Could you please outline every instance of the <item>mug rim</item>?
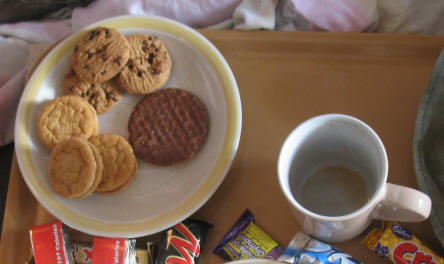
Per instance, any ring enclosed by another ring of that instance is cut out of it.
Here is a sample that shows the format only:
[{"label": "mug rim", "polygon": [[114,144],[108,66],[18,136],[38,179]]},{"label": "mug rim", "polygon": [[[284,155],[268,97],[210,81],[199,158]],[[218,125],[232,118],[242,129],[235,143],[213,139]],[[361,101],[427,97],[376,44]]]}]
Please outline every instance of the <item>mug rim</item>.
[{"label": "mug rim", "polygon": [[[381,195],[384,191],[384,186],[386,185],[388,176],[388,159],[386,151],[382,141],[377,134],[371,127],[361,120],[350,115],[335,113],[328,114],[323,114],[312,117],[304,121],[295,127],[286,138],[279,153],[277,170],[279,183],[280,187],[286,198],[290,203],[293,206],[304,214],[319,220],[335,222],[336,221],[345,221],[361,215],[372,208],[380,199]],[[339,216],[325,216],[311,211],[302,206],[294,197],[291,193],[287,191],[285,185],[288,185],[288,176],[284,180],[281,172],[282,168],[283,152],[290,139],[292,139],[298,130],[302,127],[302,126],[319,119],[327,119],[331,120],[338,119],[345,119],[363,127],[376,139],[379,147],[382,151],[384,163],[384,169],[381,183],[378,185],[376,190],[371,197],[368,202],[358,209],[348,214]]]}]

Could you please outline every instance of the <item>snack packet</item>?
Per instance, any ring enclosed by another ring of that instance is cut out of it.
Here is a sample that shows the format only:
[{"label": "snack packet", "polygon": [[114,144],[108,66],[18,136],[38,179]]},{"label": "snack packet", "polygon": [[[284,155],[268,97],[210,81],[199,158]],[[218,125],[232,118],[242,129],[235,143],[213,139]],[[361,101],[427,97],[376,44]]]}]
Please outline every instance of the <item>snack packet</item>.
[{"label": "snack packet", "polygon": [[115,238],[108,238],[96,237],[93,239],[92,256],[92,264],[101,264],[105,263],[122,264],[136,264],[135,243],[135,239]]},{"label": "snack packet", "polygon": [[382,228],[375,228],[368,234],[362,242],[363,245],[372,250],[381,257],[391,261],[392,263],[399,264],[444,264],[444,259],[438,256],[425,246],[414,236],[405,228],[394,222],[385,222]]},{"label": "snack packet", "polygon": [[30,233],[31,241],[34,257],[34,262],[37,264],[74,264],[74,260],[71,253],[71,247],[69,242],[68,237],[61,222],[52,223],[31,227]]},{"label": "snack packet", "polygon": [[282,254],[283,250],[281,246],[274,239],[258,226],[254,222],[254,215],[247,209],[225,236],[222,239],[213,251],[214,254],[216,254],[226,260],[252,259],[259,258],[277,259]]},{"label": "snack packet", "polygon": [[[147,242],[147,250],[145,251],[146,253],[146,260],[147,258],[146,264],[155,264],[156,256],[157,258],[158,245],[155,243],[151,242]],[[136,254],[138,258],[138,260],[140,260],[139,256],[136,250]],[[138,264],[142,264],[146,262],[137,262]]]},{"label": "snack packet", "polygon": [[[73,249],[74,259],[76,264],[91,264],[92,262],[92,245],[90,244],[73,244]],[[136,248],[136,264],[154,264],[154,262],[149,256],[151,255],[149,255],[151,251],[150,247],[147,247],[147,249]],[[153,244],[154,246],[154,243],[150,243]]]},{"label": "snack packet", "polygon": [[349,255],[337,249],[326,243],[317,240],[310,237],[306,234],[302,232],[298,232],[293,238],[284,252],[278,259],[280,261],[293,264],[338,264],[336,263],[345,264],[357,264],[361,263],[354,259]]},{"label": "snack packet", "polygon": [[74,244],[73,247],[73,251],[74,257],[76,264],[91,264],[92,262],[92,245],[80,244]]},{"label": "snack packet", "polygon": [[156,260],[156,264],[181,264],[190,263],[197,264],[199,260],[201,246],[208,231],[208,230],[214,226],[204,221],[188,219],[163,232],[159,246]]}]

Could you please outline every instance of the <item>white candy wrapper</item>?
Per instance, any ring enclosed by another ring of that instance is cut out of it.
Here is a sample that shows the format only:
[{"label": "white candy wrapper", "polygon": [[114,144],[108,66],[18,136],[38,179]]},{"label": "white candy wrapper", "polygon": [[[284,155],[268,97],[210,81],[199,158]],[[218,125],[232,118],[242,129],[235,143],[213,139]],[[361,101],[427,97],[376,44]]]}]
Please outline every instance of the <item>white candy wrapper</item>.
[{"label": "white candy wrapper", "polygon": [[349,255],[335,248],[328,244],[319,241],[310,237],[306,234],[302,232],[298,232],[293,238],[283,253],[278,259],[280,261],[293,264],[335,264],[339,263],[344,264],[359,264],[362,263],[354,259]]},{"label": "white candy wrapper", "polygon": [[135,239],[115,238],[108,238],[96,237],[93,239],[92,258],[92,264],[114,263],[117,264],[136,264],[136,258],[135,243],[136,243]]}]

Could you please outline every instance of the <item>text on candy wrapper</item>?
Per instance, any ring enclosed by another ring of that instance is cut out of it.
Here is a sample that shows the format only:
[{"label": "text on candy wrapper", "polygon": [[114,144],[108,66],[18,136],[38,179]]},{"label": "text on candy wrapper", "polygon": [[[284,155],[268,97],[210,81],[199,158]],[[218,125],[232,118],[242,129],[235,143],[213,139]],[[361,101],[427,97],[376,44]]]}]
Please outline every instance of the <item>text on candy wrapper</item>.
[{"label": "text on candy wrapper", "polygon": [[114,264],[119,264],[119,256],[120,244],[120,240],[116,240],[114,250]]},{"label": "text on candy wrapper", "polygon": [[57,264],[63,264],[63,255],[60,251],[61,249],[60,244],[59,231],[57,225],[58,224],[53,224],[53,233],[54,237],[55,247],[56,253],[55,251],[56,256]]},{"label": "text on candy wrapper", "polygon": [[246,245],[245,247],[246,249],[250,249],[254,250],[254,254],[260,257],[261,257],[265,256],[265,252],[261,249],[261,247],[253,242],[252,239],[249,238],[242,234],[239,235],[239,236]]},{"label": "text on candy wrapper", "polygon": [[420,250],[419,249],[418,245],[412,242],[402,242],[394,247],[392,255],[395,264],[437,264],[437,263],[432,256]]},{"label": "text on candy wrapper", "polygon": [[176,236],[172,236],[170,242],[180,253],[183,257],[175,256],[168,256],[165,263],[172,264],[195,264],[193,255],[197,257],[200,255],[200,247],[199,243],[197,239],[193,234],[184,224],[180,223],[175,226],[175,227],[186,239]]}]

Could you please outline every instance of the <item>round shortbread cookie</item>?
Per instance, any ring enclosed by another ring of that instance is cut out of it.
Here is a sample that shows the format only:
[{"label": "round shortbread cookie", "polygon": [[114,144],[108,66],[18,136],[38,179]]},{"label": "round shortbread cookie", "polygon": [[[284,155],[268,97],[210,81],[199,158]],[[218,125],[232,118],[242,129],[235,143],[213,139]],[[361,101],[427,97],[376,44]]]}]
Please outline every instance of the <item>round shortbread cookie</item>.
[{"label": "round shortbread cookie", "polygon": [[66,96],[58,97],[48,102],[43,106],[37,121],[37,131],[41,140],[47,147],[51,149],[60,142],[73,137],[78,137],[87,139],[98,132],[98,118],[95,111],[86,100],[74,95],[68,95]]},{"label": "round shortbread cookie", "polygon": [[94,109],[92,105],[88,104],[89,106],[90,111],[93,116],[94,116],[93,127],[93,131],[92,136],[94,136],[98,134],[99,132],[99,123],[97,111]]},{"label": "round shortbread cookie", "polygon": [[137,170],[137,160],[133,152],[131,145],[122,137],[116,134],[106,133],[108,134],[101,134],[90,138],[90,142],[96,147],[102,157],[104,168],[102,179],[96,190],[98,192],[106,192],[115,190],[129,182],[133,177]]},{"label": "round shortbread cookie", "polygon": [[125,37],[118,31],[112,28],[98,27],[85,33],[77,43],[72,56],[72,67],[76,73],[77,77],[85,81],[93,83],[100,82],[104,82],[116,76],[126,64],[128,60],[130,52],[129,44]]},{"label": "round shortbread cookie", "polygon": [[87,197],[89,196],[96,191],[98,185],[101,181],[103,173],[104,168],[102,159],[100,154],[94,145],[88,141],[88,143],[94,155],[97,167],[96,170],[96,174],[92,185],[91,186],[84,194],[74,197],[78,199]]},{"label": "round shortbread cookie", "polygon": [[166,47],[160,40],[155,37],[144,34],[137,34],[133,35],[127,36],[128,41],[130,44],[130,57],[127,64],[121,71],[117,79],[121,87],[129,93],[134,94],[146,94],[160,88],[167,82],[170,75],[172,62]]},{"label": "round shortbread cookie", "polygon": [[119,87],[118,83],[113,79],[106,81],[102,83],[91,83],[83,81],[76,76],[76,75],[73,69],[64,76],[64,89],[67,94],[76,95],[81,97],[89,102],[94,108],[98,115],[108,111],[119,101],[122,96],[122,91]]},{"label": "round shortbread cookie", "polygon": [[109,190],[110,191],[99,192],[102,194],[112,194],[120,192],[129,187],[136,177],[138,166],[137,161],[136,163],[136,167],[135,165],[134,170],[131,177],[122,185],[116,188],[117,189]]},{"label": "round shortbread cookie", "polygon": [[183,161],[189,159],[197,153],[206,141],[209,128],[209,118],[207,110],[204,104],[196,95],[181,89],[171,88],[167,88],[149,94],[142,99],[133,109],[128,122],[129,141],[132,146],[136,156],[150,163],[164,166],[173,165]]},{"label": "round shortbread cookie", "polygon": [[89,145],[87,140],[79,138],[72,138],[61,142],[55,147],[51,153],[49,163],[49,181],[54,191],[63,197],[72,198],[80,197],[88,192],[93,185],[97,170],[97,163],[93,151]]}]

